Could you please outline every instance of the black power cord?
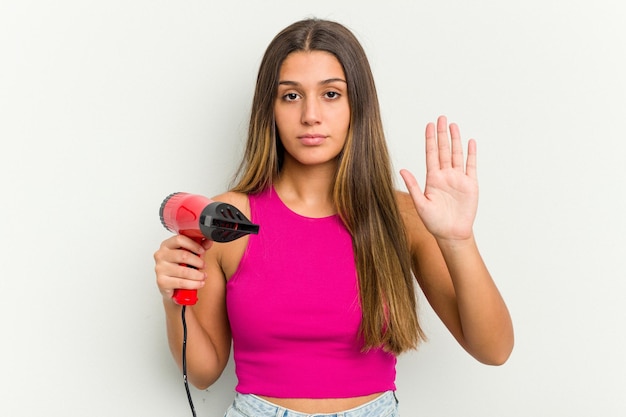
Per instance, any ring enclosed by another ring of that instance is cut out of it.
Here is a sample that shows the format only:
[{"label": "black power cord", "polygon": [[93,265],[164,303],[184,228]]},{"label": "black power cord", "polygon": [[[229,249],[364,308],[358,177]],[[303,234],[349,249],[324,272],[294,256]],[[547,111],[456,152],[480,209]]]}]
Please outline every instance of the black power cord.
[{"label": "black power cord", "polygon": [[186,352],[187,336],[186,313],[186,305],[182,305],[182,319],[183,333],[182,356],[182,366],[183,378],[186,392],[190,407],[192,412],[192,416],[196,417],[196,413],[190,391],[189,386],[187,375]]}]

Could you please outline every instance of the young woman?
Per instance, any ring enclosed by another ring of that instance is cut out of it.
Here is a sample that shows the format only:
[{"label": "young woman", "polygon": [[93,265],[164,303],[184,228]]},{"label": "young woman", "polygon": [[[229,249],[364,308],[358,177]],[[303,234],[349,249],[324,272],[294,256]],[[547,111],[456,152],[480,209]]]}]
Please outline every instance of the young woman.
[{"label": "young woman", "polygon": [[417,318],[415,284],[417,280],[430,305],[465,350],[483,364],[504,364],[513,349],[513,330],[508,310],[479,254],[472,232],[478,197],[475,142],[470,139],[465,160],[458,127],[442,117],[426,126],[427,176],[423,192],[410,172],[400,171],[409,193],[394,189],[374,82],[365,53],[353,34],[339,23],[312,19],[294,23],[278,34],[270,44],[261,63],[254,96],[246,151],[233,189],[213,199],[235,205],[260,227],[260,233],[225,244],[197,243],[179,234],[164,241],[155,255],[157,284],[163,296],[170,349],[180,365],[182,338],[180,307],[171,299],[175,288],[198,289],[199,302],[187,311],[187,361],[189,381],[202,390],[215,382],[227,364],[232,341],[238,383],[236,397],[226,416],[301,416],[324,413],[349,417],[397,415],[397,402],[394,396],[396,356],[415,347],[425,338]]}]

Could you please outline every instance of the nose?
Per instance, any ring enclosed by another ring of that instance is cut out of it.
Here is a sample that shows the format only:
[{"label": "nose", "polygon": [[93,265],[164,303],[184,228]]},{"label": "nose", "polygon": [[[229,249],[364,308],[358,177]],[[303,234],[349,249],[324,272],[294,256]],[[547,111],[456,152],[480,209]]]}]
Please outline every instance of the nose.
[{"label": "nose", "polygon": [[302,111],[302,123],[306,125],[315,125],[321,123],[321,111],[320,104],[316,97],[310,97],[304,100]]}]

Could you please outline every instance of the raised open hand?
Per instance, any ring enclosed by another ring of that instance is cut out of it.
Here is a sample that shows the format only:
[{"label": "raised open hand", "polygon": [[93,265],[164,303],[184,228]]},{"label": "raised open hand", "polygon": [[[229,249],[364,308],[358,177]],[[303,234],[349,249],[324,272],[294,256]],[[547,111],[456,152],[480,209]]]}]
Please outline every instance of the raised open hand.
[{"label": "raised open hand", "polygon": [[[448,126],[446,116],[440,116],[437,121],[436,129],[434,123],[429,123],[426,128],[425,138],[426,152],[426,166],[427,170],[424,193],[421,189],[414,176],[408,171],[403,169],[400,173],[415,204],[417,211],[428,230],[437,238],[451,240],[462,240],[472,237],[472,231],[478,203],[478,185],[476,171],[476,142],[471,139],[468,143],[468,152],[466,162],[464,157],[459,128],[455,123]],[[450,133],[448,137],[448,128]]]}]

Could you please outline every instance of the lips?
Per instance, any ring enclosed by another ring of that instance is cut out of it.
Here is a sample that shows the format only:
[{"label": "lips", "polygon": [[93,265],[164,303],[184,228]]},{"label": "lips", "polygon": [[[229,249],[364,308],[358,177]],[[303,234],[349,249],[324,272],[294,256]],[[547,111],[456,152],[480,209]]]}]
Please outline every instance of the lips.
[{"label": "lips", "polygon": [[316,146],[322,144],[326,138],[326,136],[321,134],[306,134],[304,135],[298,136],[298,138],[301,142],[303,144],[309,146]]}]

